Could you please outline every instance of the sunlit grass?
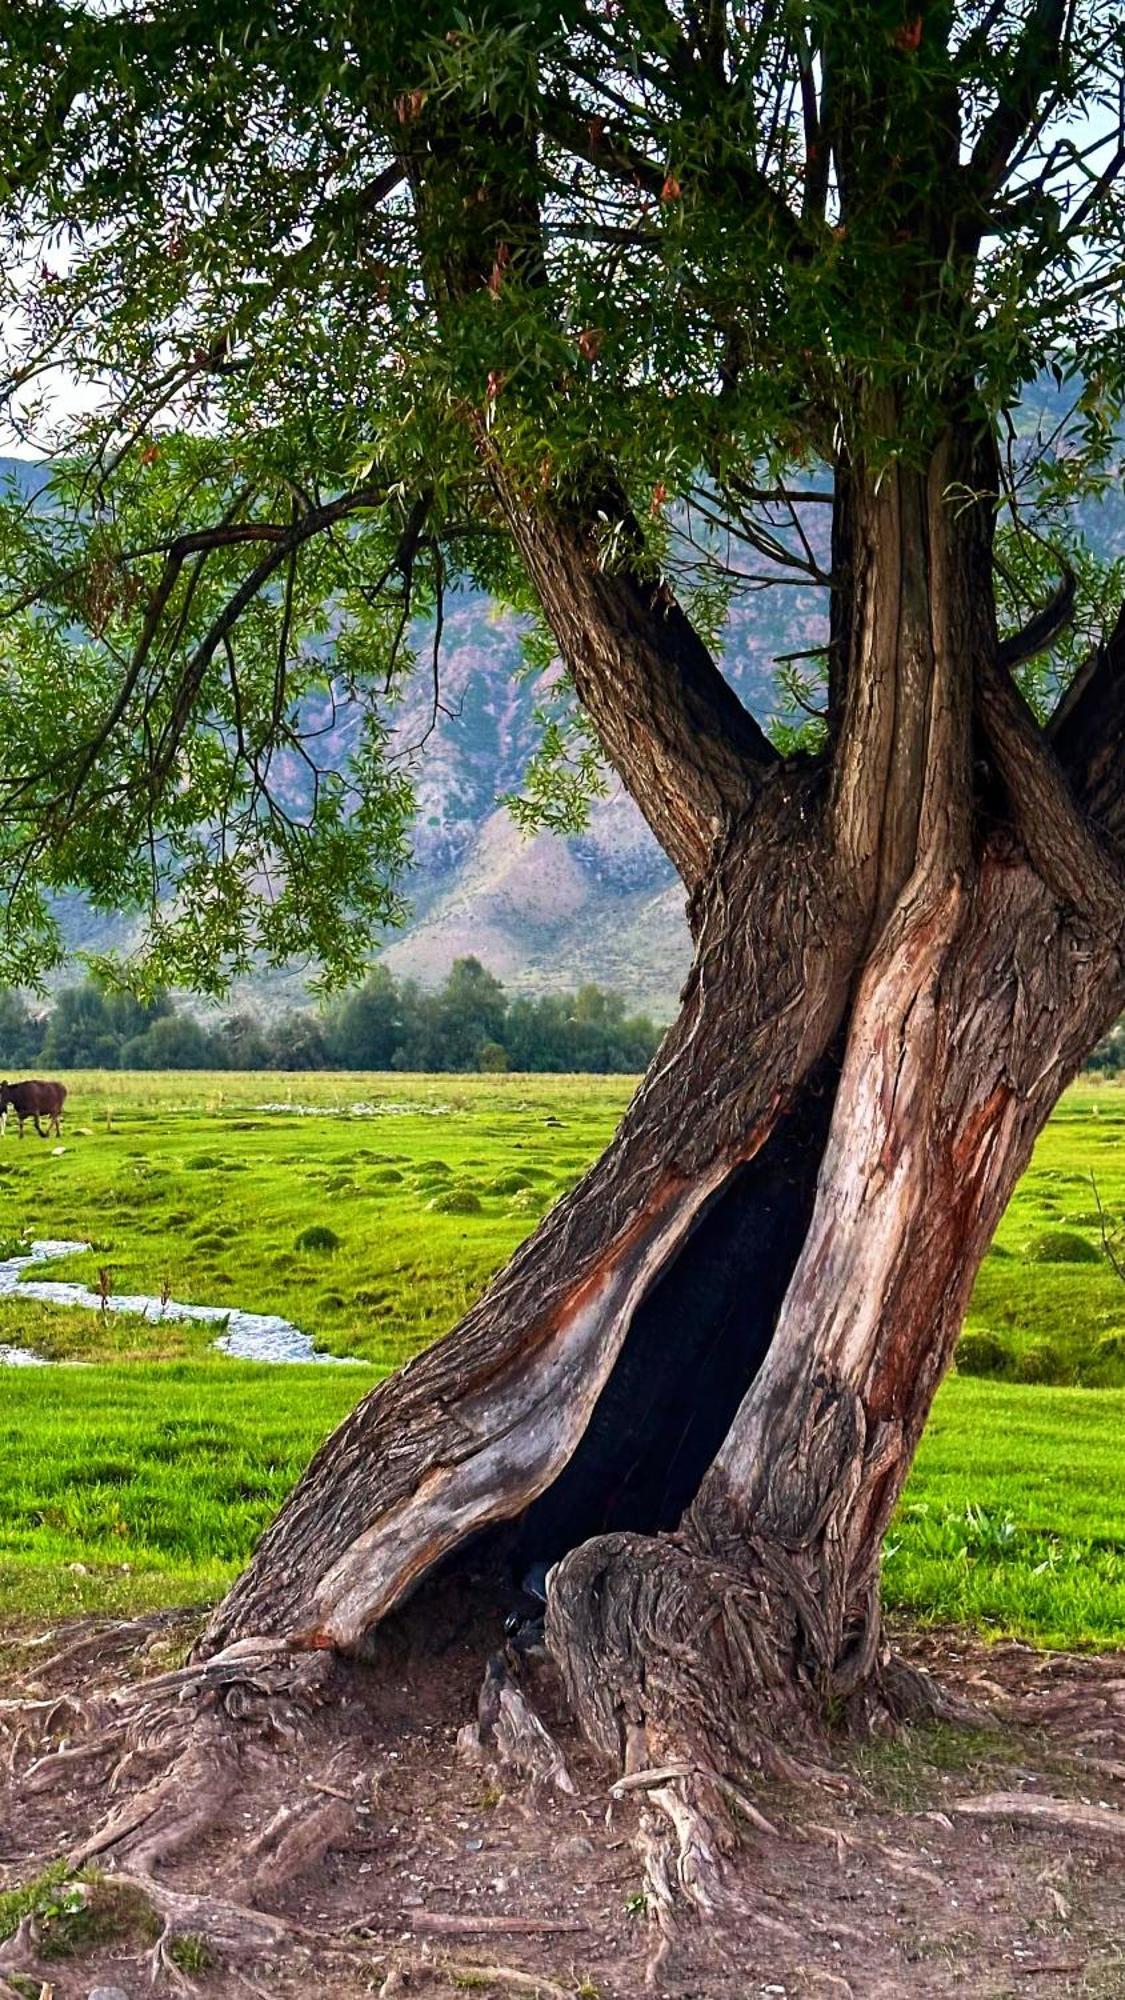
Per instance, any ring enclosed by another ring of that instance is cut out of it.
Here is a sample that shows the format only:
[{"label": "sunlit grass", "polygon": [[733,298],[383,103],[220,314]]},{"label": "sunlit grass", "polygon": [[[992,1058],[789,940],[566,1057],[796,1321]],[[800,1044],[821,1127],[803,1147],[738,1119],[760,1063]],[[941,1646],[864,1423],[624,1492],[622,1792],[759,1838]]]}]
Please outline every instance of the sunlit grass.
[{"label": "sunlit grass", "polygon": [[[630,1093],[628,1079],[104,1074],[72,1076],[64,1149],[10,1133],[0,1145],[0,1233],[90,1239],[92,1251],[42,1274],[96,1283],[102,1269],[117,1290],[280,1313],[359,1366],[345,1370],[232,1364],[212,1350],[213,1328],[0,1300],[0,1340],[87,1366],[0,1372],[0,1615],[22,1624],[75,1611],[207,1602],[222,1591],[318,1443],[370,1383],[449,1328],[556,1196],[605,1145]],[[1125,1325],[1125,1287],[1105,1262],[1036,1263],[1027,1249],[1048,1231],[1068,1231],[1099,1247],[1094,1189],[1109,1214],[1125,1212],[1125,1089],[1099,1083],[1072,1091],[1044,1136],[978,1281],[969,1327],[997,1336],[1009,1375],[1027,1349],[1052,1348],[1061,1380],[1096,1385],[1082,1390],[953,1377],[942,1391],[887,1551],[887,1600],[921,1618],[963,1620],[1055,1644],[1125,1644],[1125,1391],[1125,1346],[1105,1337]],[[338,1248],[298,1249],[296,1240],[311,1228],[331,1230]],[[480,1206],[460,1214],[443,1199],[451,1189],[471,1192]],[[270,1104],[336,1110],[324,1117],[261,1109]]]}]

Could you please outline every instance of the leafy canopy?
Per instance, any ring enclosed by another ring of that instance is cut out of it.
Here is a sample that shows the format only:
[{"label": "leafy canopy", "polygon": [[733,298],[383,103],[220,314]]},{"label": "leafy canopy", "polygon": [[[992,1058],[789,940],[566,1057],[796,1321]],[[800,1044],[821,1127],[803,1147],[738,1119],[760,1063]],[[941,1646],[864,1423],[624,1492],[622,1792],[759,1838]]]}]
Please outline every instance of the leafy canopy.
[{"label": "leafy canopy", "polygon": [[[1125,32],[1117,0],[759,0],[490,0],[490,4],[232,0],[28,0],[0,9],[0,206],[6,409],[24,447],[48,455],[48,483],[14,484],[0,513],[0,862],[11,976],[34,978],[59,952],[49,896],[77,884],[103,906],[148,906],[143,975],[215,988],[253,959],[307,957],[341,982],[397,910],[411,804],[410,767],[387,743],[406,677],[426,673],[438,705],[445,593],[470,583],[529,613],[530,670],[551,657],[490,476],[497,461],[524,502],[596,508],[607,466],[634,519],[602,518],[602,558],[664,573],[716,647],[733,598],[767,585],[831,585],[826,503],[842,455],[878,463],[922,452],[950,411],[973,405],[1007,445],[996,567],[1001,617],[1017,625],[1067,559],[1078,576],[1075,649],[1095,631],[1120,580],[1095,564],[1074,530],[1075,502],[1097,499],[1113,476],[1121,395]],[[592,745],[558,680],[547,684],[545,749],[523,799],[524,816],[572,826],[598,779]],[[788,697],[816,710],[821,655],[788,666]],[[1058,392],[1037,432],[1020,398],[1047,370]],[[1074,665],[1073,649],[1038,684],[1045,703]],[[785,747],[816,745],[816,723]]]}]

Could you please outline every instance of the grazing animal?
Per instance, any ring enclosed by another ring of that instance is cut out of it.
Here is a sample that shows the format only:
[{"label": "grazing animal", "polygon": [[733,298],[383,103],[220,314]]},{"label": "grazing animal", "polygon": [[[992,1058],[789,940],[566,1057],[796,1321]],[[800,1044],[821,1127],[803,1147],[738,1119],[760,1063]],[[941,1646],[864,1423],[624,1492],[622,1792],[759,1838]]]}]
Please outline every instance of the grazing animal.
[{"label": "grazing animal", "polygon": [[22,1139],[24,1122],[29,1117],[33,1119],[36,1131],[42,1139],[50,1135],[40,1123],[40,1116],[45,1117],[56,1136],[60,1135],[62,1114],[67,1092],[65,1086],[57,1082],[37,1079],[16,1083],[0,1082],[0,1135],[6,1131],[8,1110],[14,1111],[18,1121],[20,1138]]}]

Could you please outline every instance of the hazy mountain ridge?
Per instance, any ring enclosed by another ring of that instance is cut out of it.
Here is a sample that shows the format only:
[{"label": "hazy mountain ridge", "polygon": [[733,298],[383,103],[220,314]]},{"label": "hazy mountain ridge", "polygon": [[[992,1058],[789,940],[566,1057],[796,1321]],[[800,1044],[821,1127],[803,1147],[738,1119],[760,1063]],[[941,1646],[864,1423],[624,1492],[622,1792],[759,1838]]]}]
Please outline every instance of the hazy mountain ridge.
[{"label": "hazy mountain ridge", "polygon": [[[455,957],[474,953],[513,989],[536,993],[571,988],[585,979],[618,988],[632,1005],[670,1016],[691,957],[681,888],[634,805],[616,786],[594,805],[587,830],[576,838],[523,834],[498,800],[521,787],[538,738],[535,711],[542,699],[542,685],[520,675],[519,622],[468,591],[450,596],[443,633],[438,710],[427,665],[428,634],[415,634],[420,663],[396,711],[393,746],[412,771],[419,806],[411,837],[414,860],[403,885],[412,909],[404,929],[387,933],[383,954],[392,971],[436,985]],[[774,673],[776,656],[812,647],[824,639],[820,594],[803,588],[779,588],[742,595],[731,609],[723,669],[760,719],[776,708]],[[134,921],[100,917],[75,897],[61,904],[66,939],[76,949],[126,943]],[[1107,557],[1125,550],[1125,508],[1116,496],[1083,509],[1088,536]],[[322,714],[309,718],[324,731],[318,746],[327,761],[345,757],[359,718],[326,702]],[[303,996],[303,976],[295,971],[254,982],[253,999],[266,1010],[292,1004]],[[0,459],[0,475],[13,470],[22,490],[32,494],[42,482],[40,468]],[[297,758],[281,761],[276,774],[295,799],[308,775]]]}]

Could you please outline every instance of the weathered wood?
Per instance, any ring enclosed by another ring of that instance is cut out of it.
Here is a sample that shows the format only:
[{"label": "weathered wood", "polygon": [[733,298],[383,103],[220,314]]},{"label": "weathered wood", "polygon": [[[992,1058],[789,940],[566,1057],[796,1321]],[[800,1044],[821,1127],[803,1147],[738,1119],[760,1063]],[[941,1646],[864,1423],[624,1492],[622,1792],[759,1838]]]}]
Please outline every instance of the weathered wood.
[{"label": "weathered wood", "polygon": [[573,1454],[624,1341],[635,1309],[732,1173],[758,1152],[837,1033],[862,932],[853,902],[825,851],[816,780],[778,771],[759,807],[752,840],[733,836],[701,899],[699,947],[679,1020],[666,1037],[607,1154],[551,1212],[454,1333],[371,1393],[317,1456],[203,1637],[205,1653],[247,1636],[283,1633],[298,1645],[353,1647],[441,1556],[488,1523],[515,1517],[549,1484]]}]

